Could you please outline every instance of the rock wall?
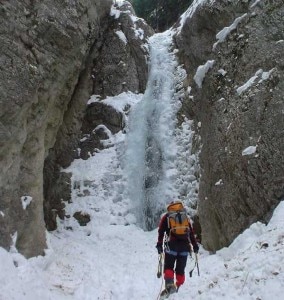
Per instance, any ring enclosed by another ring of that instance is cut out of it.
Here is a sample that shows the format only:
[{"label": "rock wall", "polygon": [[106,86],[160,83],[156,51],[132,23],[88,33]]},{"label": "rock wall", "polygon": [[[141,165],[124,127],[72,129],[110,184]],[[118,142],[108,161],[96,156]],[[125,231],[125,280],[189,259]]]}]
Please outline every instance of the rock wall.
[{"label": "rock wall", "polygon": [[88,100],[93,93],[99,99],[103,99],[108,96],[114,96],[126,91],[137,92],[144,92],[148,75],[148,38],[153,34],[153,30],[141,19],[137,18],[129,2],[123,2],[112,7],[110,15],[103,23],[103,29],[91,50],[86,63],[86,67],[81,74],[68,108],[64,115],[63,122],[57,134],[55,145],[49,150],[49,154],[45,160],[44,175],[44,204],[45,220],[48,230],[56,229],[56,219],[58,215],[63,220],[65,216],[64,207],[64,202],[71,200],[70,191],[70,175],[60,171],[65,168],[76,158],[88,159],[97,149],[104,149],[102,141],[105,137],[104,129],[95,130],[98,125],[103,125],[114,134],[124,127],[122,115],[112,108],[99,101],[87,105]]},{"label": "rock wall", "polygon": [[[70,174],[60,172],[61,168],[68,167],[74,158],[87,158],[86,154],[92,151],[100,142],[100,138],[104,138],[104,133],[98,130],[93,142],[82,144],[81,137],[92,132],[96,124],[102,120],[110,130],[118,130],[122,128],[121,117],[100,104],[87,106],[87,101],[94,92],[103,98],[109,95],[115,95],[124,91],[143,92],[146,85],[148,72],[147,59],[148,54],[147,39],[154,31],[140,19],[135,17],[133,10],[128,1],[112,7],[112,0],[74,1],[27,0],[23,1],[9,1],[1,0],[0,19],[2,31],[0,36],[1,52],[0,61],[1,75],[0,80],[1,118],[0,129],[1,139],[0,216],[0,246],[8,249],[14,242],[17,249],[27,257],[43,254],[46,245],[45,229],[56,229],[56,217],[64,218],[64,201],[70,201]],[[87,151],[78,151],[79,146]]]},{"label": "rock wall", "polygon": [[200,161],[201,171],[198,212],[202,230],[202,242],[206,249],[214,251],[230,244],[234,238],[252,223],[258,221],[266,222],[279,201],[284,199],[284,133],[284,101],[284,56],[284,5],[282,1],[262,1],[237,0],[227,1],[222,0],[212,3],[208,1],[197,9],[191,18],[187,19],[181,31],[175,38],[179,53],[180,62],[184,64],[188,74],[185,84],[189,89],[181,113],[195,120],[196,128],[195,149],[201,149]]},{"label": "rock wall", "polygon": [[[2,0],[0,10],[1,34],[0,38],[1,50],[0,62],[1,73],[0,77],[1,121],[1,149],[0,156],[1,160],[0,245],[8,249],[12,242],[11,238],[13,234],[16,248],[27,257],[42,254],[46,245],[43,212],[43,172],[44,162],[49,150],[62,135],[57,135],[59,127],[69,118],[73,120],[73,128],[80,127],[73,118],[76,107],[80,107],[81,99],[90,95],[83,88],[85,83],[84,78],[88,76],[87,65],[92,50],[99,47],[98,42],[102,39],[104,18],[109,16],[112,0],[78,1],[25,0],[21,1],[11,0],[7,1]],[[73,132],[65,127],[65,131]]]},{"label": "rock wall", "polygon": [[94,84],[93,92],[103,98],[107,96],[114,96],[126,91],[136,92],[140,93],[145,91],[148,75],[148,58],[149,54],[148,43],[148,39],[154,32],[152,28],[147,25],[143,19],[136,17],[133,8],[129,2],[124,2],[124,4],[115,6],[112,12],[113,17],[108,27],[108,31],[105,37],[105,41],[103,45],[99,56],[97,56],[94,62],[93,74]]}]

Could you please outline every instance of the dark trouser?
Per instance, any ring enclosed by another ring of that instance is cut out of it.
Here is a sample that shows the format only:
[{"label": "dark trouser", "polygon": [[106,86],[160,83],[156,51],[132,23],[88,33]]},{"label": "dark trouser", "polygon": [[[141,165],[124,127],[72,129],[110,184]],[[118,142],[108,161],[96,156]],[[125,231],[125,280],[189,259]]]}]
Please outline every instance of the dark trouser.
[{"label": "dark trouser", "polygon": [[184,283],[185,279],[184,271],[186,266],[188,252],[180,252],[170,251],[170,253],[165,252],[164,273],[164,277],[166,281],[168,280],[173,281],[174,279],[174,273],[176,273],[176,284],[178,287]]}]

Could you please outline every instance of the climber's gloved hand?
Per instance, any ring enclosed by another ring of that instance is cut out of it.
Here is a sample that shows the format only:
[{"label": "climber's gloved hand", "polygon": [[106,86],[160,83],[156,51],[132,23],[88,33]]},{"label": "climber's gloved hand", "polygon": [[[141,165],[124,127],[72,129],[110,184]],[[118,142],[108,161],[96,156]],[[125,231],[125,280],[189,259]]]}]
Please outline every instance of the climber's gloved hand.
[{"label": "climber's gloved hand", "polygon": [[199,250],[199,247],[197,243],[193,245],[193,249],[194,253],[196,253],[197,254]]},{"label": "climber's gloved hand", "polygon": [[163,248],[162,243],[157,243],[156,248],[157,248],[158,254],[164,253],[163,252]]},{"label": "climber's gloved hand", "polygon": [[197,254],[199,250],[199,247],[197,243],[193,245],[192,244],[193,250],[193,252]]}]

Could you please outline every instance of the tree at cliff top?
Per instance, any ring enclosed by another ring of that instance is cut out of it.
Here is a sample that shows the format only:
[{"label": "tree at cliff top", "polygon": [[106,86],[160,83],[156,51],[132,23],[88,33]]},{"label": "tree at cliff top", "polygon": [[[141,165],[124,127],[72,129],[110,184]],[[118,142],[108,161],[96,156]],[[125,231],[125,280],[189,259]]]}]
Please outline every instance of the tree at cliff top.
[{"label": "tree at cliff top", "polygon": [[138,16],[144,18],[147,22],[149,24],[157,31],[162,31],[167,29],[171,26],[177,21],[179,17],[189,6],[194,0],[131,0],[134,8]]}]

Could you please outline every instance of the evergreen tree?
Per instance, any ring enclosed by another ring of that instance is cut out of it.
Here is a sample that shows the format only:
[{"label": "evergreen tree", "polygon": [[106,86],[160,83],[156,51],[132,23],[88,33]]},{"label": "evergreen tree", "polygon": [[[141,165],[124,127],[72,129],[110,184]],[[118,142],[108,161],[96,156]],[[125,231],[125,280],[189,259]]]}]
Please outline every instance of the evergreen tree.
[{"label": "evergreen tree", "polygon": [[157,31],[162,31],[167,29],[171,26],[177,21],[179,17],[189,6],[194,0],[131,0],[137,16],[144,18],[147,22],[149,24]]}]

